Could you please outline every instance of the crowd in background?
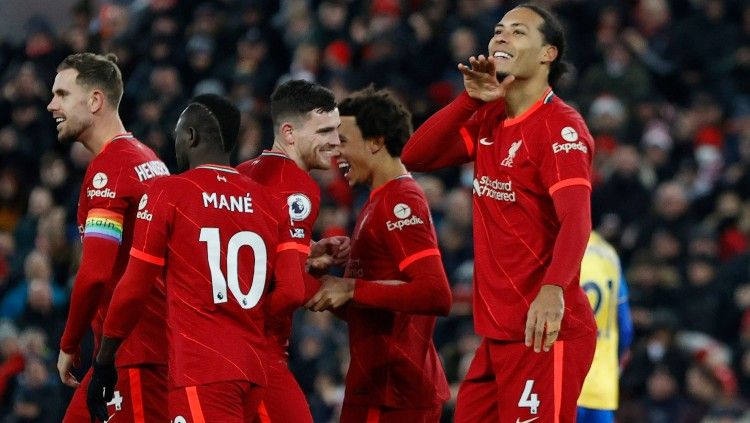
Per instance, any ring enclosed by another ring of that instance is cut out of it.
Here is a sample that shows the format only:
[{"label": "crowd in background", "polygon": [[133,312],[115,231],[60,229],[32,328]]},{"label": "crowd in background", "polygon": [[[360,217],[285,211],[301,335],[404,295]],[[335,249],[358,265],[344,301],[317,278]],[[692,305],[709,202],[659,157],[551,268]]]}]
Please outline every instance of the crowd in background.
[{"label": "crowd in background", "polygon": [[[12,422],[57,422],[71,394],[60,382],[54,367],[72,282],[81,252],[75,213],[78,191],[90,155],[80,144],[58,144],[52,117],[46,110],[56,66],[68,53],[88,51],[116,53],[126,82],[121,114],[127,129],[149,146],[174,170],[173,127],[188,98],[208,91],[228,95],[242,109],[243,121],[235,162],[245,161],[271,145],[273,135],[267,106],[271,92],[280,81],[303,78],[331,87],[339,99],[368,84],[390,88],[409,106],[416,126],[463,90],[456,64],[485,51],[495,24],[516,2],[497,0],[91,0],[82,0],[70,10],[70,27],[56,33],[45,19],[30,18],[21,43],[0,42],[0,418]],[[544,0],[565,22],[573,70],[554,90],[581,112],[597,142],[592,199],[593,225],[619,250],[628,284],[636,337],[629,356],[622,361],[620,422],[719,422],[747,417],[750,398],[750,2],[744,0]],[[440,319],[434,338],[455,391],[479,342],[471,322],[472,243],[471,234],[471,164],[433,174],[415,174],[428,197],[454,299],[451,316]],[[297,313],[289,362],[308,398],[316,422],[336,421],[348,360],[346,330],[330,313]],[[347,233],[367,193],[350,189],[336,170],[315,173],[324,197],[315,237]],[[447,405],[443,420],[450,421],[451,403]],[[85,368],[91,346],[82,355]]]}]

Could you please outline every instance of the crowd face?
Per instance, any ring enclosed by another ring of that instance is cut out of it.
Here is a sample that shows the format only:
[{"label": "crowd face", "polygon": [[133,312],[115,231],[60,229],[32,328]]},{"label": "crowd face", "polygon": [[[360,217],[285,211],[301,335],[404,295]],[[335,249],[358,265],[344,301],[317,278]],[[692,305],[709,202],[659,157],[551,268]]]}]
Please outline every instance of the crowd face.
[{"label": "crowd face", "polygon": [[75,81],[79,71],[73,69],[65,69],[56,74],[52,90],[53,97],[47,107],[56,123],[58,142],[72,142],[78,140],[92,124],[93,116],[90,107],[91,101],[91,91]]}]

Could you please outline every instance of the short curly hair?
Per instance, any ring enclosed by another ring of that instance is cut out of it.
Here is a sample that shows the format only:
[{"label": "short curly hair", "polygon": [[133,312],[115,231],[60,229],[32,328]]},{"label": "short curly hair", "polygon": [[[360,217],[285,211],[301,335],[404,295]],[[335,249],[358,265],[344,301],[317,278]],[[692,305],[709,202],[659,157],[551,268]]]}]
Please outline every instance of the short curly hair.
[{"label": "short curly hair", "polygon": [[339,111],[341,116],[354,116],[364,139],[382,137],[388,153],[393,157],[400,157],[403,147],[411,135],[413,130],[411,114],[406,108],[390,91],[384,89],[376,90],[372,85],[354,93],[339,103]]}]

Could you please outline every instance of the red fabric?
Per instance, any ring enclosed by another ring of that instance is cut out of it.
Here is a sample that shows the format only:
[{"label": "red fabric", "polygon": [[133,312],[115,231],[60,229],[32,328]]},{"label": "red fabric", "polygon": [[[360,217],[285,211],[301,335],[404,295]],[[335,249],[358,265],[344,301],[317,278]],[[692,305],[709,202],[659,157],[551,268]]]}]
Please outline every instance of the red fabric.
[{"label": "red fabric", "polygon": [[[313,421],[308,403],[305,396],[287,365],[286,360],[271,359],[267,367],[268,381],[259,414],[255,419],[255,423],[274,423],[279,422],[312,423]],[[261,413],[265,413],[265,417],[261,418]]]},{"label": "red fabric", "polygon": [[[380,406],[399,408],[426,408],[443,402],[449,398],[448,386],[441,363],[432,340],[436,317],[398,312],[380,308],[349,306],[342,313],[348,323],[351,362],[346,379],[345,404]],[[418,263],[427,261],[427,257],[416,261],[402,271],[398,264],[418,253],[437,248],[437,239],[431,221],[426,198],[416,182],[408,175],[390,181],[373,192],[358,217],[352,237],[352,249],[346,268],[345,277],[376,281],[411,281],[415,274],[419,274]],[[415,303],[422,301],[434,292],[426,291],[408,299]],[[377,294],[380,300],[386,298]],[[411,290],[411,287],[398,288]],[[387,288],[380,292],[391,291]]]},{"label": "red fabric", "polygon": [[274,271],[279,240],[289,235],[289,216],[260,184],[227,167],[211,165],[203,165],[179,175],[156,181],[148,192],[148,203],[143,209],[149,219],[138,219],[132,247],[150,256],[164,258],[167,290],[170,386],[177,387],[233,380],[243,380],[265,386],[266,378],[263,366],[265,340],[263,318],[267,290]]},{"label": "red fabric", "polygon": [[[458,393],[454,419],[456,423],[528,421],[536,416],[542,422],[553,422],[574,423],[576,419],[576,403],[593,358],[596,340],[595,334],[591,333],[581,338],[567,341],[557,341],[549,352],[535,353],[522,342],[507,343],[484,339],[476,353]],[[532,402],[531,394],[535,394],[539,403],[536,412],[520,402],[529,381],[533,384],[526,399]]]},{"label": "red fabric", "polygon": [[25,367],[25,361],[24,356],[20,353],[15,353],[6,359],[0,366],[0,398],[4,397],[8,386],[8,382],[14,377],[22,372]]},{"label": "red fabric", "polygon": [[70,302],[69,313],[64,332],[59,345],[63,351],[70,354],[75,353],[79,350],[80,342],[94,319],[101,304],[108,300],[107,283],[111,278],[112,270],[118,258],[118,253],[120,249],[120,245],[113,241],[92,237],[86,237],[83,241],[83,250],[81,263],[74,283]]},{"label": "red fabric", "polygon": [[[104,320],[112,293],[127,265],[136,218],[142,197],[152,182],[162,175],[168,174],[167,168],[148,147],[139,142],[128,133],[114,136],[88,166],[80,191],[77,219],[83,243],[83,251],[80,268],[74,283],[69,315],[61,342],[61,349],[69,353],[76,352],[87,327],[91,324],[97,344],[101,334]],[[118,351],[116,365],[166,364],[164,297],[163,291],[156,288],[148,299],[141,322]]]},{"label": "red fabric", "polygon": [[[505,341],[522,341],[529,306],[536,296],[552,261],[561,226],[553,196],[579,186],[588,191],[593,155],[593,141],[580,115],[548,90],[525,113],[508,120],[502,102],[487,103],[462,126],[476,147],[475,171],[473,183],[473,223],[475,264],[473,306],[475,329],[482,336]],[[568,280],[555,282],[567,287],[564,293],[566,309],[560,334],[561,340],[574,339],[595,331],[595,323],[586,296],[577,284],[577,274]],[[567,264],[572,270],[567,274],[577,273],[581,258]],[[586,246],[587,232],[575,245]],[[433,144],[445,143],[446,139],[434,138]],[[576,205],[585,208],[588,203]]]},{"label": "red fabric", "polygon": [[[126,367],[118,368],[118,381],[115,388],[118,398],[113,398],[113,402],[108,405],[108,411],[110,416],[109,423],[132,423],[168,421],[166,409],[164,405],[167,400],[167,366],[156,366]],[[81,385],[75,390],[62,421],[64,423],[73,423],[90,422],[90,415],[86,403],[86,397],[92,373],[91,368],[81,381]],[[141,401],[135,402],[139,396]],[[137,375],[137,380],[133,377]]]},{"label": "red fabric", "polygon": [[416,130],[403,149],[401,159],[409,170],[418,171],[430,171],[471,161],[473,157],[466,148],[460,132],[467,124],[472,124],[470,119],[484,103],[470,97],[464,92],[453,101],[430,117]]},{"label": "red fabric", "polygon": [[110,338],[124,339],[128,337],[142,316],[148,295],[157,283],[157,279],[161,275],[163,267],[132,257],[124,274],[114,291],[109,307],[108,315],[105,320],[103,334]]},{"label": "red fabric", "polygon": [[405,313],[433,315],[448,315],[451,305],[451,293],[447,278],[439,255],[431,255],[416,261],[404,269],[406,276],[405,283],[394,285],[381,284],[376,281],[366,281],[358,278],[356,282],[353,300],[359,304]]},{"label": "red fabric", "polygon": [[[296,231],[284,235],[285,242],[295,242],[307,247],[312,239],[313,226],[318,215],[320,207],[320,189],[317,184],[307,172],[299,167],[294,161],[283,153],[268,150],[262,152],[260,156],[256,158],[238,165],[237,170],[247,176],[268,188],[280,207],[285,207],[290,199],[297,199],[301,196],[309,200],[309,208],[306,213],[296,214],[291,221],[293,227],[289,230]],[[283,313],[274,313],[266,309],[265,318],[265,332],[268,339],[275,344],[270,347],[284,356],[287,348],[291,331],[293,309]],[[300,256],[300,264],[303,274],[307,256]]]},{"label": "red fabric", "polygon": [[266,312],[272,315],[292,314],[303,302],[305,289],[304,289],[302,276],[304,264],[300,264],[300,253],[294,250],[284,250],[277,255],[276,262],[274,266],[274,288],[268,295]]},{"label": "red fabric", "polygon": [[342,407],[340,423],[432,423],[441,421],[442,409],[442,405],[423,408],[405,408],[401,409],[389,408],[377,408],[366,406],[359,406],[350,404],[346,404]]},{"label": "red fabric", "polygon": [[[542,284],[552,284],[566,288],[573,280],[578,284],[577,279],[580,272],[580,264],[586,249],[587,239],[591,231],[590,192],[589,188],[579,185],[575,185],[558,190],[552,195],[557,217],[560,223],[559,233],[555,241],[552,259],[542,281]],[[572,263],[579,263],[573,266]]]},{"label": "red fabric", "polygon": [[[265,388],[242,381],[227,381],[202,385],[185,387],[170,390],[168,394],[168,401],[169,417],[167,421],[181,421],[187,423],[211,423],[215,422],[228,423],[245,423],[253,421],[265,392]],[[182,420],[176,418],[182,416]]]}]

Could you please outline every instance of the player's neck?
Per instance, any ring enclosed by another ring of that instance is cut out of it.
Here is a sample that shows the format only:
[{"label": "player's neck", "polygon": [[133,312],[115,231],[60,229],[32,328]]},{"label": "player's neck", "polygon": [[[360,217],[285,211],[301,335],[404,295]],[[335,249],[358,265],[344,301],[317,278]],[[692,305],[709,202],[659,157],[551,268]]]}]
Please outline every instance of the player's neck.
[{"label": "player's neck", "polygon": [[115,136],[125,133],[126,131],[120,117],[116,114],[106,117],[104,117],[90,126],[82,135],[79,140],[84,146],[95,155],[98,155]]},{"label": "player's neck", "polygon": [[374,190],[394,179],[408,173],[405,167],[399,158],[394,158],[389,156],[386,159],[377,161],[373,169],[373,173],[370,190]]},{"label": "player's neck", "polygon": [[195,155],[197,157],[189,157],[189,168],[192,169],[199,166],[204,165],[209,165],[230,166],[230,159],[229,155],[223,152],[219,153],[219,152],[214,153],[205,151]]},{"label": "player's neck", "polygon": [[302,159],[296,151],[291,145],[285,145],[282,143],[275,140],[271,150],[273,152],[281,153],[287,156],[295,162],[295,164],[303,170],[307,172],[309,170],[306,165]]},{"label": "player's neck", "polygon": [[517,80],[513,82],[505,97],[506,107],[506,115],[510,118],[514,118],[521,115],[530,109],[542,96],[549,87],[546,75],[544,75],[544,79],[537,78],[525,80]]}]

